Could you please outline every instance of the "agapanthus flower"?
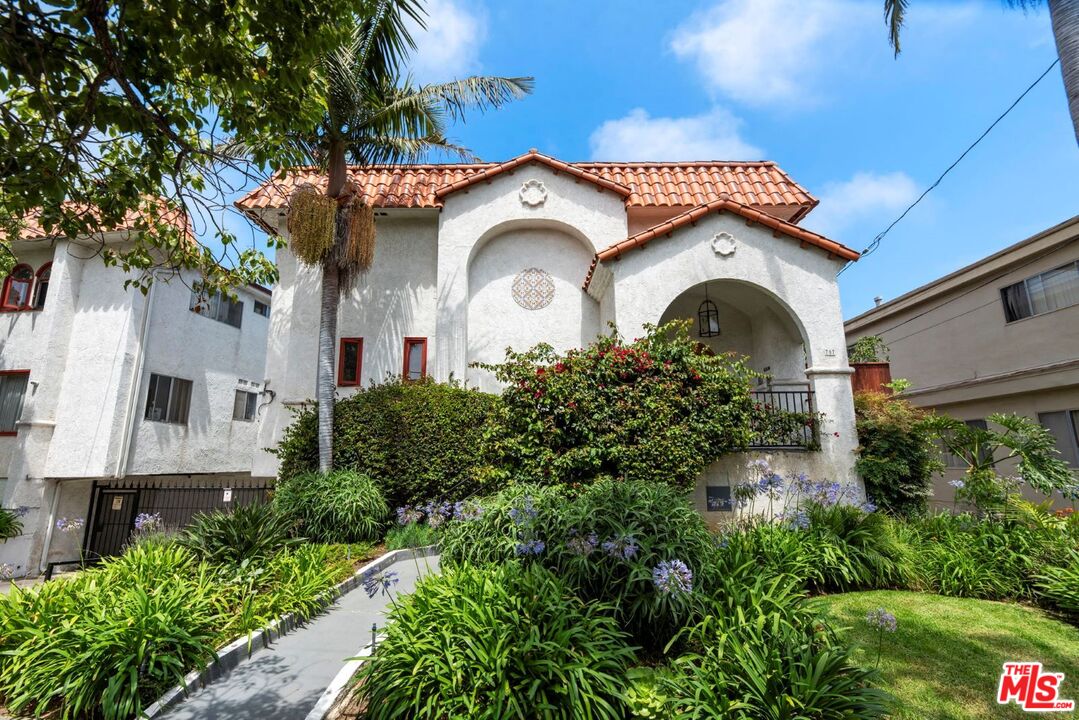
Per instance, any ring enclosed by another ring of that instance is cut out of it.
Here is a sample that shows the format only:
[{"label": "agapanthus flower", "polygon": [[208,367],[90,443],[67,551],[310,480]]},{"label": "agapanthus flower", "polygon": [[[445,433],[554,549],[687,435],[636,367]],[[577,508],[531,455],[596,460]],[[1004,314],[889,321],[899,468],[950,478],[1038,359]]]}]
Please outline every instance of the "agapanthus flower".
[{"label": "agapanthus flower", "polygon": [[875,629],[894,633],[897,629],[897,620],[895,616],[882,607],[867,612],[866,622]]},{"label": "agapanthus flower", "polygon": [[526,495],[523,499],[521,507],[515,506],[509,510],[509,517],[516,525],[524,525],[530,522],[536,518],[538,513],[533,504],[533,500],[530,495]]},{"label": "agapanthus flower", "polygon": [[84,518],[73,518],[69,519],[64,517],[56,520],[55,528],[61,532],[68,533],[77,531],[84,526]]},{"label": "agapanthus flower", "polygon": [[15,516],[20,518],[25,516],[29,513],[31,508],[25,505],[21,505],[16,508],[12,511]]},{"label": "agapanthus flower", "polygon": [[536,539],[531,539],[517,543],[515,550],[517,555],[521,556],[530,555],[540,555],[545,549],[545,544],[542,540]]},{"label": "agapanthus flower", "polygon": [[963,480],[958,479],[947,482],[947,483],[957,490],[961,490],[965,488],[965,483]]},{"label": "agapanthus flower", "polygon": [[7,563],[2,563],[0,566],[0,581],[5,581],[10,580],[14,577],[15,569],[13,566]]},{"label": "agapanthus flower", "polygon": [[811,491],[813,483],[810,480],[807,474],[803,472],[797,473],[792,472],[788,476],[790,483],[798,493],[807,494]]},{"label": "agapanthus flower", "polygon": [[778,517],[780,521],[785,523],[794,529],[803,530],[808,528],[811,525],[809,515],[803,510],[794,510],[796,511],[780,513]]},{"label": "agapanthus flower", "polygon": [[631,559],[636,556],[638,550],[638,546],[635,539],[631,536],[613,538],[602,543],[602,549],[611,557],[626,559]]},{"label": "agapanthus flower", "polygon": [[163,525],[163,519],[160,513],[139,513],[134,520],[134,525],[136,530],[150,532],[160,529]]},{"label": "agapanthus flower", "polygon": [[371,572],[365,573],[362,579],[364,589],[369,598],[373,598],[381,591],[383,595],[387,595],[391,587],[399,582],[398,574],[394,571],[385,571],[377,573]]},{"label": "agapanthus flower", "polygon": [[748,464],[749,469],[758,471],[765,476],[773,474],[769,461],[765,458],[761,458],[750,461]]},{"label": "agapanthus flower", "polygon": [[684,562],[675,559],[668,561],[661,561],[653,570],[653,582],[659,591],[669,594],[680,594],[692,592],[692,583],[693,577],[692,572]]},{"label": "agapanthus flower", "polygon": [[439,503],[432,501],[425,504],[424,511],[427,517],[427,522],[430,527],[436,528],[442,525],[452,515],[452,506],[447,502],[443,502]]},{"label": "agapanthus flower", "polygon": [[587,535],[580,535],[574,530],[571,535],[566,541],[566,548],[572,553],[582,556],[587,556],[594,552],[598,545],[598,537],[594,532]]},{"label": "agapanthus flower", "polygon": [[453,509],[453,519],[461,521],[469,521],[478,519],[482,516],[484,511],[482,506],[477,502],[472,499],[467,501],[459,501],[454,504]]},{"label": "agapanthus flower", "polygon": [[423,511],[417,507],[417,509],[409,505],[396,508],[397,520],[398,524],[403,525],[407,525],[417,523],[423,519],[424,515]]},{"label": "agapanthus flower", "polygon": [[860,505],[861,510],[866,513],[874,513],[879,508],[876,504],[869,500],[867,500]]},{"label": "agapanthus flower", "polygon": [[761,494],[765,494],[774,499],[778,497],[782,492],[783,488],[783,479],[777,474],[773,473],[761,478],[757,484],[757,492]]}]

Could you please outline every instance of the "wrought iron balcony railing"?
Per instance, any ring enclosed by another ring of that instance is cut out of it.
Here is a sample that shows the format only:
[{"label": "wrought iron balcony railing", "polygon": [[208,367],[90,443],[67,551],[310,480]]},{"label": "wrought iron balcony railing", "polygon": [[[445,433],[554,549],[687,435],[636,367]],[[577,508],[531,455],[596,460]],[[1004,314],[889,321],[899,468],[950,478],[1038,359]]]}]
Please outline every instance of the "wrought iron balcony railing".
[{"label": "wrought iron balcony railing", "polygon": [[801,390],[764,390],[751,392],[754,405],[752,427],[754,435],[749,449],[819,450],[819,415],[816,411],[812,390]]}]

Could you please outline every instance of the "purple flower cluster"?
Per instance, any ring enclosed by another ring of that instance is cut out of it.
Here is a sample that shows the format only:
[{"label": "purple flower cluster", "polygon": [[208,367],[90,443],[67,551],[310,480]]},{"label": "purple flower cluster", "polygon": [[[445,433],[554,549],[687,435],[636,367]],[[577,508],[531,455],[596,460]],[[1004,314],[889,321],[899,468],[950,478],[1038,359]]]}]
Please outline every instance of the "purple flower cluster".
[{"label": "purple flower cluster", "polygon": [[56,520],[55,528],[61,532],[68,533],[77,531],[84,526],[84,518],[73,518],[69,519],[64,517]]},{"label": "purple flower cluster", "polygon": [[867,500],[861,504],[860,508],[863,512],[870,513],[876,512],[878,506],[870,500]]},{"label": "purple flower cluster", "polygon": [[965,481],[958,479],[947,482],[957,490],[961,490],[965,488]]},{"label": "purple flower cluster", "polygon": [[668,561],[662,561],[652,570],[653,582],[658,590],[667,594],[676,595],[692,592],[693,573],[684,562],[675,559]]},{"label": "purple flower cluster", "polygon": [[630,559],[634,558],[638,551],[638,546],[635,540],[631,535],[620,537],[616,537],[603,542],[601,547],[608,555],[615,558]]},{"label": "purple flower cluster", "polygon": [[772,473],[761,478],[757,483],[757,493],[767,495],[773,500],[778,498],[783,491],[784,483],[783,478],[777,474]]},{"label": "purple flower cluster", "polygon": [[537,556],[543,553],[545,549],[545,543],[539,539],[534,538],[517,543],[515,550],[518,556],[523,556],[532,555]]},{"label": "purple flower cluster", "polygon": [[422,521],[424,514],[422,510],[417,507],[415,508],[409,505],[396,508],[397,521],[399,525],[409,525]]},{"label": "purple flower cluster", "polygon": [[477,502],[473,500],[459,501],[454,504],[453,509],[453,519],[461,521],[469,521],[476,520],[482,517],[484,512],[482,506]]},{"label": "purple flower cluster", "polygon": [[449,502],[438,502],[430,501],[425,505],[424,510],[427,517],[427,523],[432,528],[436,528],[442,525],[448,519],[452,516],[453,509]]},{"label": "purple flower cluster", "polygon": [[386,571],[375,573],[370,571],[362,576],[362,580],[365,591],[370,599],[381,591],[383,595],[387,595],[391,587],[399,582],[398,574],[394,571]]},{"label": "purple flower cluster", "polygon": [[135,530],[140,531],[151,532],[162,529],[164,522],[160,513],[139,513],[134,520]]},{"label": "purple flower cluster", "polygon": [[582,556],[588,556],[595,551],[598,545],[598,538],[595,533],[591,533],[587,536],[578,534],[575,529],[571,531],[571,535],[566,541],[566,547],[571,553]]},{"label": "purple flower cluster", "polygon": [[867,612],[866,622],[873,628],[879,631],[895,632],[897,629],[897,620],[895,616],[882,607]]},{"label": "purple flower cluster", "polygon": [[516,525],[521,526],[529,524],[536,519],[538,512],[534,506],[532,496],[526,495],[523,499],[521,507],[515,506],[509,510],[509,517]]},{"label": "purple flower cluster", "polygon": [[801,530],[808,529],[811,523],[808,515],[804,510],[798,510],[780,513],[777,517],[777,519],[788,524],[791,528]]},{"label": "purple flower cluster", "polygon": [[21,518],[25,516],[30,512],[30,507],[23,505],[17,507],[10,511],[17,517]]}]

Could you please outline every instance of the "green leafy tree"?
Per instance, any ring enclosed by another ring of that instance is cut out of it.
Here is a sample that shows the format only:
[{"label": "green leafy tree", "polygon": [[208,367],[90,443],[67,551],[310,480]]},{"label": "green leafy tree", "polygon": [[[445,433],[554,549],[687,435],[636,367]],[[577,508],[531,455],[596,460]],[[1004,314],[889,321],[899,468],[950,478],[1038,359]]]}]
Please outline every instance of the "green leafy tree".
[{"label": "green leafy tree", "polygon": [[[348,39],[351,16],[372,14],[373,0],[241,0],[200,2],[107,0],[38,2],[34,0],[4,0],[0,5],[0,221],[0,272],[7,272],[14,260],[9,243],[31,222],[53,236],[91,238],[106,261],[139,272],[134,284],[146,289],[156,266],[197,269],[210,289],[225,289],[249,282],[271,283],[277,273],[272,263],[253,246],[241,248],[224,219],[231,193],[250,179],[266,180],[269,170],[302,160],[288,136],[316,125],[326,109],[318,59]],[[102,235],[121,226],[134,230],[129,246],[106,245]],[[240,159],[219,149],[229,139],[247,142],[258,152]],[[223,250],[214,250],[193,240],[195,234],[215,235]]]},{"label": "green leafy tree", "polygon": [[[1074,0],[1044,0],[1048,6],[1069,107],[1077,142],[1079,142],[1079,3]],[[885,20],[889,29],[889,40],[897,56],[900,51],[900,38],[910,0],[885,0],[884,5]],[[1027,9],[1041,5],[1043,0],[1004,0],[1008,6]]]},{"label": "green leafy tree", "polygon": [[[1013,414],[994,414],[987,417],[988,423],[1003,429],[975,427],[945,415],[932,416],[925,424],[943,443],[945,447],[967,465],[966,475],[957,495],[970,500],[983,510],[999,508],[1014,491],[1017,483],[1022,482],[1046,496],[1058,491],[1067,498],[1079,497],[1079,483],[1067,463],[1060,459],[1052,433],[1029,418]],[[1016,478],[1003,477],[998,471],[1000,464],[1012,460],[1017,461]]]},{"label": "green leafy tree", "polygon": [[531,92],[532,78],[474,77],[443,83],[417,86],[401,70],[415,44],[404,21],[409,17],[419,22],[423,12],[418,0],[381,0],[352,24],[348,39],[324,56],[320,65],[325,111],[312,132],[294,135],[292,145],[308,162],[326,169],[329,179],[320,199],[318,189],[302,187],[292,198],[289,221],[292,248],[301,260],[320,267],[322,279],[316,390],[319,419],[319,470],[327,473],[333,465],[333,421],[336,326],[340,294],[351,290],[358,275],[369,268],[374,256],[375,230],[373,211],[348,179],[348,163],[361,164],[414,162],[432,153],[448,153],[471,158],[470,152],[451,143],[445,136],[446,120],[461,120],[465,110],[495,108]]},{"label": "green leafy tree", "polygon": [[493,466],[510,478],[544,484],[591,482],[603,475],[629,480],[650,480],[689,489],[706,466],[725,453],[745,448],[752,440],[754,407],[749,388],[755,373],[734,356],[707,354],[689,336],[687,322],[675,322],[660,328],[650,327],[646,335],[627,344],[617,333],[601,337],[585,348],[560,354],[544,343],[526,352],[507,351],[506,361],[498,365],[481,365],[505,384],[501,403],[485,437],[485,450]]}]

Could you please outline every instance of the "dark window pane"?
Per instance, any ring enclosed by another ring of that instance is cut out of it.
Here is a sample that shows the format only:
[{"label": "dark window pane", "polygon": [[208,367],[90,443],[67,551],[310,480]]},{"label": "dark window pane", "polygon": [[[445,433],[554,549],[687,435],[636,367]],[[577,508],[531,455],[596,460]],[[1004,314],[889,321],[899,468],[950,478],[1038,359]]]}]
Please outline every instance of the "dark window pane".
[{"label": "dark window pane", "polygon": [[347,342],[343,344],[342,353],[342,383],[355,383],[358,381],[359,363],[359,344],[355,342]]},{"label": "dark window pane", "polygon": [[250,420],[254,420],[257,410],[258,393],[247,393],[247,403],[245,415],[245,419]]},{"label": "dark window pane", "polygon": [[1032,315],[1029,298],[1027,292],[1025,282],[1020,282],[1005,288],[1001,289],[1002,300],[1004,307],[1006,319],[1009,323]]},{"label": "dark window pane", "polygon": [[407,378],[411,380],[421,379],[423,376],[423,369],[425,345],[422,341],[410,341],[407,347],[407,361],[406,365],[407,371]]},{"label": "dark window pane", "polygon": [[1073,467],[1079,467],[1079,439],[1076,434],[1075,421],[1079,416],[1079,411],[1058,411],[1060,412],[1039,413],[1038,417],[1039,423],[1049,431],[1054,436],[1056,449],[1061,453],[1060,458]]},{"label": "dark window pane", "polygon": [[15,432],[17,423],[21,414],[28,378],[28,373],[0,375],[0,432]]}]

